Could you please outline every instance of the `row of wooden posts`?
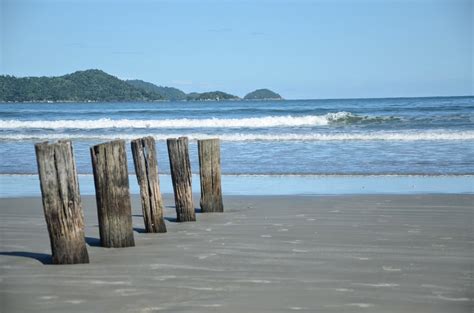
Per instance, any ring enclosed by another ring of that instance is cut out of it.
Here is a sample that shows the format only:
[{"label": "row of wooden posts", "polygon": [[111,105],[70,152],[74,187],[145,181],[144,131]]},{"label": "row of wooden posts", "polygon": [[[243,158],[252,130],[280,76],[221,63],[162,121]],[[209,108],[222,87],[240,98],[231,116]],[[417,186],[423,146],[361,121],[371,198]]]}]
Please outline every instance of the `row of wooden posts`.
[{"label": "row of wooden posts", "polygon": [[[68,139],[54,143],[44,142],[35,145],[44,212],[50,239],[53,264],[89,263],[84,233],[84,218],[79,189],[78,179],[72,144]],[[117,140],[93,146],[90,150],[94,178],[101,247],[129,247],[135,245],[133,232],[125,140]],[[156,233],[167,232],[163,214],[164,207],[159,185],[156,146],[154,137],[143,137],[131,141],[131,145],[135,170],[139,186],[145,228],[145,232]],[[196,221],[192,195],[191,176],[188,142],[186,137],[168,139],[167,143],[177,217],[178,222]],[[201,193],[200,205],[202,212],[223,212],[223,206],[221,186],[220,147],[219,139],[198,140]]]}]

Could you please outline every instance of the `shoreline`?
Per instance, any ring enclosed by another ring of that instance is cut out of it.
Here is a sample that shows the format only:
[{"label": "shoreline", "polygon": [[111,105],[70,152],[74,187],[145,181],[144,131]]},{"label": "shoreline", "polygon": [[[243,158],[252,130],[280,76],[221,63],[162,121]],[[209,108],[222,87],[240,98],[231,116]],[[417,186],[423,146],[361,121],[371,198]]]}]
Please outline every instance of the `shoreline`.
[{"label": "shoreline", "polygon": [[[349,176],[329,175],[303,176],[297,175],[222,175],[222,186],[224,195],[320,195],[397,194],[405,195],[416,194],[474,194],[474,175],[422,176],[360,175]],[[32,196],[41,196],[40,188],[37,174],[24,174],[16,175],[0,174],[0,198],[6,198]],[[81,195],[95,195],[95,189],[92,174],[78,174]],[[165,194],[173,192],[170,174],[159,174],[161,192]],[[140,193],[135,174],[129,174],[130,194],[136,194]],[[195,193],[200,190],[199,174],[192,174],[192,187]]]},{"label": "shoreline", "polygon": [[474,97],[474,95],[435,95],[433,96],[421,96],[399,97],[372,97],[366,98],[362,97],[356,98],[352,97],[346,98],[334,98],[296,99],[286,99],[288,98],[280,99],[242,99],[244,98],[236,99],[214,100],[170,100],[166,99],[160,100],[113,100],[109,101],[93,100],[73,101],[75,100],[56,100],[54,101],[50,100],[28,101],[0,101],[0,104],[52,104],[50,103],[57,104],[62,103],[66,104],[75,103],[83,104],[92,103],[102,103],[106,104],[111,103],[145,103],[168,102],[211,102],[243,101],[252,102],[281,101],[327,101],[350,100],[379,100],[402,99],[447,98],[469,98]]},{"label": "shoreline", "polygon": [[[444,197],[448,196],[453,197],[469,197],[474,196],[474,193],[452,193],[448,194],[444,193],[430,193],[408,194],[377,194],[372,194],[293,194],[289,195],[285,194],[253,194],[237,195],[233,194],[229,195],[224,195],[224,198],[231,199],[239,198],[244,199],[248,199],[259,198],[263,199],[267,198],[269,199],[278,198],[280,199],[293,198],[297,199],[302,198],[339,198],[343,199],[352,198],[379,197],[391,197],[395,198],[428,196],[433,197]],[[26,201],[34,200],[41,204],[41,196],[35,195],[30,195],[28,196],[0,197],[0,202],[7,201],[19,201],[28,200]],[[169,199],[170,205],[174,207],[174,194],[166,192],[167,193],[161,193],[162,197]],[[195,202],[197,201],[196,210],[199,211],[199,205],[200,193],[197,191],[193,191],[192,195]],[[86,195],[81,195],[81,200],[91,201],[95,201],[95,196],[88,194]],[[130,197],[139,199],[139,194],[135,193],[130,193]],[[138,208],[140,204],[136,199]]]},{"label": "shoreline", "polygon": [[[40,198],[0,199],[0,231],[2,235],[0,254],[2,307],[6,312],[91,312],[104,311],[125,312],[241,312],[314,311],[335,312],[361,310],[371,312],[468,312],[473,303],[472,244],[474,240],[472,225],[474,195],[367,195],[323,196],[224,196],[225,213],[197,214],[197,222],[176,223],[172,194],[164,196],[166,224],[169,232],[165,234],[144,234],[139,196],[132,196],[132,215],[136,247],[110,250],[98,246],[98,229],[95,196],[82,196],[85,219],[85,232],[91,264],[72,265],[47,265],[51,251]],[[195,194],[194,203],[197,208],[200,200]]]}]

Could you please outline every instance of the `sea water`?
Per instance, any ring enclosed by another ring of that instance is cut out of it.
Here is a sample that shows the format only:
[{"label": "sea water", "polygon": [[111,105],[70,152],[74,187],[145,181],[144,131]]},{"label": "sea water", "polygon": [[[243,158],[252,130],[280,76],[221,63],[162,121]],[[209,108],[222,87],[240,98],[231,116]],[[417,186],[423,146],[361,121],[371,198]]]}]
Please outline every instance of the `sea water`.
[{"label": "sea water", "polygon": [[[159,172],[165,176],[170,173],[165,139],[171,137],[188,136],[190,140],[190,154],[193,173],[198,173],[197,139],[221,138],[222,174],[229,193],[275,193],[275,183],[282,194],[290,193],[330,193],[338,188],[332,188],[331,179],[338,179],[337,187],[345,183],[353,187],[340,192],[364,192],[355,176],[367,182],[369,192],[384,192],[377,181],[393,180],[387,186],[385,192],[405,192],[413,183],[413,177],[417,177],[417,184],[427,183],[419,192],[472,192],[474,169],[474,97],[439,97],[433,98],[261,101],[115,103],[0,103],[0,154],[1,196],[11,195],[13,191],[5,192],[8,181],[23,179],[25,184],[34,184],[30,189],[39,192],[38,182],[24,177],[28,174],[35,175],[37,170],[33,143],[49,140],[68,139],[73,140],[78,171],[86,177],[92,173],[89,150],[91,145],[118,138],[129,140],[143,136],[154,136],[157,141]],[[128,151],[129,171],[133,174],[132,157]],[[92,185],[87,178],[83,183]],[[251,184],[254,191],[247,189]]]}]

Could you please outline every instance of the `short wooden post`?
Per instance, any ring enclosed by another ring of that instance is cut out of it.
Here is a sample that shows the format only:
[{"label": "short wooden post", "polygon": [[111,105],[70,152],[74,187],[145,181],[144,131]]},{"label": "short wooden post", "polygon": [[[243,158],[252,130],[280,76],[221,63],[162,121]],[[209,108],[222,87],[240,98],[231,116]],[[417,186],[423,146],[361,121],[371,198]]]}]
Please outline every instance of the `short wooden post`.
[{"label": "short wooden post", "polygon": [[141,201],[145,227],[145,231],[151,233],[164,233],[167,231],[163,216],[164,207],[159,184],[158,170],[155,141],[153,137],[145,137],[137,139],[131,141],[131,145],[136,175],[140,189]]},{"label": "short wooden post", "polygon": [[36,144],[35,147],[42,197],[43,207],[51,245],[53,264],[66,264],[89,263],[89,259],[84,236],[84,220],[82,208],[77,174],[72,145],[70,141],[60,141],[56,143],[51,143],[45,142]]},{"label": "short wooden post", "polygon": [[200,172],[200,180],[201,192],[200,205],[203,213],[210,212],[224,212],[221,185],[221,173],[220,150],[220,144],[219,139],[207,139],[205,140],[198,140],[198,148]]},{"label": "short wooden post", "polygon": [[129,191],[129,185],[125,144],[124,140],[117,140],[110,142],[101,144],[91,147],[91,154],[94,177],[101,246],[106,247],[116,247],[114,248],[134,246],[134,241],[131,210],[131,203]]},{"label": "short wooden post", "polygon": [[174,192],[177,217],[177,221],[179,222],[196,221],[194,206],[192,196],[192,187],[191,183],[192,177],[189,157],[188,138],[184,137],[177,138],[179,139],[172,138],[167,140],[168,152],[169,156],[171,173]]}]

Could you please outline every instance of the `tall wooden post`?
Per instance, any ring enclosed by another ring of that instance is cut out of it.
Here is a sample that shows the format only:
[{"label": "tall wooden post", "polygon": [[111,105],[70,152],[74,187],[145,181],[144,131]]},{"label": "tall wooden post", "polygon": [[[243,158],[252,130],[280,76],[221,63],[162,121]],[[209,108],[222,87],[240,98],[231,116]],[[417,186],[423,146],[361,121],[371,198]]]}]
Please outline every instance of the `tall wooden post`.
[{"label": "tall wooden post", "polygon": [[129,191],[129,185],[125,144],[124,140],[117,140],[110,142],[101,144],[91,147],[91,154],[94,177],[99,224],[100,240],[103,247],[124,247],[135,246],[134,241],[131,210],[131,203]]},{"label": "tall wooden post", "polygon": [[192,187],[191,183],[192,177],[189,156],[188,141],[188,137],[181,137],[177,139],[173,138],[167,140],[168,152],[173,186],[174,190],[175,202],[177,217],[177,221],[179,222],[196,221],[194,206],[192,196]]},{"label": "tall wooden post", "polygon": [[89,263],[89,259],[84,236],[84,220],[81,201],[77,174],[72,145],[70,141],[60,141],[56,143],[51,143],[45,142],[36,144],[35,147],[42,197],[43,207],[51,245],[53,264],[66,264]]},{"label": "tall wooden post", "polygon": [[158,170],[155,141],[153,137],[145,137],[133,140],[132,139],[131,145],[136,175],[140,189],[141,201],[145,227],[145,231],[151,233],[164,233],[167,231],[163,216],[164,207],[159,184]]},{"label": "tall wooden post", "polygon": [[205,140],[198,140],[198,148],[200,172],[201,195],[200,202],[201,209],[203,213],[208,212],[224,212],[221,186],[221,173],[220,150],[220,144],[219,139],[207,139]]}]

